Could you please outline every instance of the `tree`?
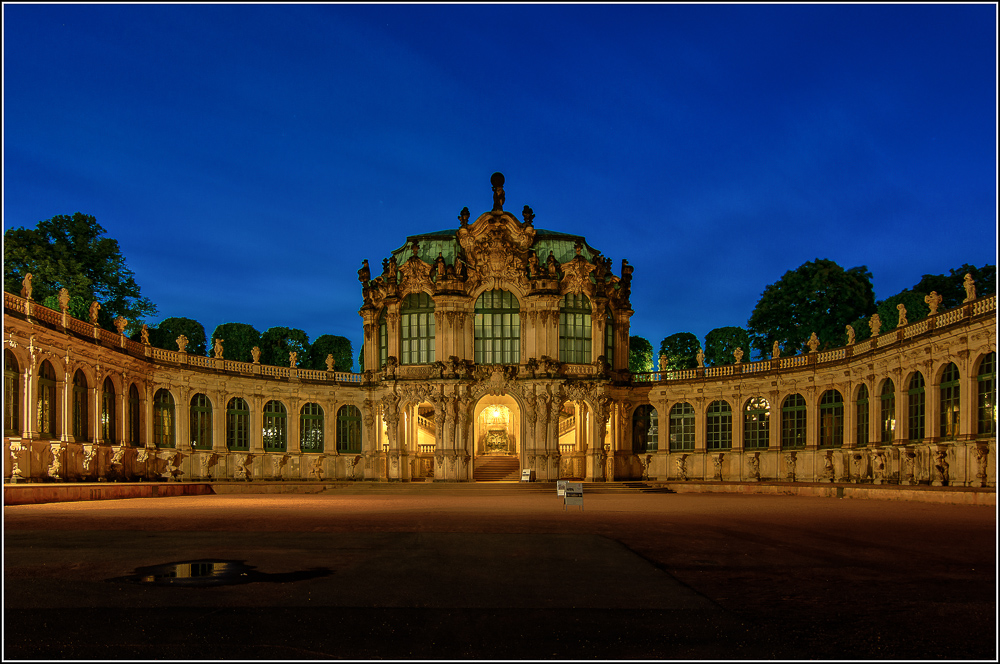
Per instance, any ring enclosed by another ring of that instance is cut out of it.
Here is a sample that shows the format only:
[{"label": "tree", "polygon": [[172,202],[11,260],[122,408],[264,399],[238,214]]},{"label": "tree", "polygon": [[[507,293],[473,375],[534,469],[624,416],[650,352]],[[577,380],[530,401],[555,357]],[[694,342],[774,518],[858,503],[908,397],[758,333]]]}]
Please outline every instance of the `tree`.
[{"label": "tree", "polygon": [[[660,346],[660,355],[666,355],[666,362],[665,369],[671,371],[689,369],[697,366],[697,355],[701,347],[699,340],[692,332],[679,332],[662,339]],[[658,368],[659,356],[653,360]]]},{"label": "tree", "polygon": [[645,338],[638,336],[630,336],[629,341],[629,358],[628,367],[630,372],[647,372],[653,370],[652,344]]},{"label": "tree", "polygon": [[32,273],[33,299],[40,302],[51,296],[56,296],[61,288],[66,287],[72,297],[81,298],[88,306],[96,299],[111,321],[121,315],[130,321],[130,330],[138,329],[146,316],[155,315],[157,310],[151,301],[141,295],[134,273],[128,269],[117,241],[104,236],[106,230],[98,224],[95,217],[77,212],[73,216],[60,215],[38,222],[35,229],[18,228],[7,230],[4,235],[4,286],[6,291],[19,293],[25,274]]},{"label": "tree", "polygon": [[309,348],[308,359],[308,368],[319,370],[327,370],[326,360],[327,354],[332,354],[334,359],[334,371],[349,372],[353,369],[353,351],[350,339],[340,336],[325,334],[316,338]]},{"label": "tree", "polygon": [[181,317],[171,317],[163,320],[154,328],[149,328],[149,335],[150,345],[155,347],[174,351],[178,350],[176,339],[183,334],[188,340],[187,353],[206,357],[206,336],[203,326],[193,319]]},{"label": "tree", "polygon": [[747,324],[752,347],[762,356],[771,356],[773,341],[778,341],[785,353],[796,354],[804,351],[806,342],[812,333],[816,333],[823,348],[843,346],[845,325],[852,321],[868,317],[876,311],[871,274],[864,265],[846,270],[834,262],[826,259],[817,259],[787,273],[778,281],[766,287]]},{"label": "tree", "polygon": [[965,274],[970,273],[975,283],[978,298],[996,293],[996,265],[986,265],[978,268],[967,263],[959,267],[951,270],[948,275],[924,275],[912,290],[926,295],[935,290],[942,298],[939,311],[951,309],[961,305],[966,295],[964,284]]},{"label": "tree", "polygon": [[[67,308],[68,314],[72,317],[81,320],[90,322],[89,308],[94,300],[85,298],[78,296],[71,296]],[[107,330],[115,330],[112,317],[105,310],[103,307],[98,311],[98,325]],[[42,305],[55,311],[61,311],[59,304],[57,295],[50,295],[41,300]]]},{"label": "tree", "polygon": [[252,362],[252,348],[261,346],[261,333],[248,323],[225,323],[217,326],[212,335],[212,345],[218,339],[223,339],[223,357],[228,359],[245,362]]},{"label": "tree", "polygon": [[300,364],[307,363],[310,346],[308,336],[303,330],[279,326],[269,328],[260,337],[261,363],[277,366],[289,366],[289,353],[296,352]]},{"label": "tree", "polygon": [[903,304],[906,310],[908,323],[912,323],[927,317],[930,308],[924,300],[925,293],[905,289],[899,293],[875,304],[880,318],[883,332],[896,328],[899,320],[898,304]]},{"label": "tree", "polygon": [[749,359],[750,347],[749,335],[743,328],[731,326],[715,328],[706,334],[705,341],[705,360],[707,365],[712,366],[726,365],[735,363],[734,351],[738,348],[743,349]]}]

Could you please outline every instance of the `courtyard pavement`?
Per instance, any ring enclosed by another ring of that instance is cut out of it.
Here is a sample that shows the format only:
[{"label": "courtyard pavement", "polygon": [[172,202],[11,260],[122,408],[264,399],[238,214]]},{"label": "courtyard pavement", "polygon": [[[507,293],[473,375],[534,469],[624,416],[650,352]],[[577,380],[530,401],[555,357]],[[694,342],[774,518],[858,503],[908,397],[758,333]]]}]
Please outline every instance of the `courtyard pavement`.
[{"label": "courtyard pavement", "polygon": [[[584,507],[563,506],[561,497],[481,484],[475,490],[451,491],[409,487],[351,493],[186,496],[8,506],[4,508],[4,659],[564,659],[996,659],[996,512],[994,507],[805,497],[714,494],[593,494],[584,496]],[[152,566],[196,560],[232,561],[248,571],[236,584],[207,587],[144,584],[124,579]]]}]

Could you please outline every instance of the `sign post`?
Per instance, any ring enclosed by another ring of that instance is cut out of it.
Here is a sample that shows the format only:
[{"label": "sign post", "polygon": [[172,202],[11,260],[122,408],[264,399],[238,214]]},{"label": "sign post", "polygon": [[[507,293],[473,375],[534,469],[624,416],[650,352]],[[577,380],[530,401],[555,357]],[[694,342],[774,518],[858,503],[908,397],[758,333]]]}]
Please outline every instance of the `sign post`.
[{"label": "sign post", "polygon": [[567,482],[565,486],[564,501],[564,511],[567,505],[579,505],[582,512],[583,508],[583,483]]}]

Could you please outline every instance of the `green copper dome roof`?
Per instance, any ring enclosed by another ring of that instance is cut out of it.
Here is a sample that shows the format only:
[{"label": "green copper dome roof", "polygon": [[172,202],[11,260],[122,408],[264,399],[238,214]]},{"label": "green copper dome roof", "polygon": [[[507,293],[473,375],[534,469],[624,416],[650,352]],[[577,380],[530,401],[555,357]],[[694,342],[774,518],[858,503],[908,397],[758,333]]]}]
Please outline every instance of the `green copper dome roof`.
[{"label": "green copper dome roof", "polygon": [[[460,249],[456,229],[451,229],[412,235],[407,237],[406,244],[391,253],[400,265],[412,256],[412,242],[417,242],[419,246],[418,257],[428,263],[433,264],[440,252],[447,264],[453,264]],[[551,251],[560,264],[569,261],[576,255],[575,247],[577,240],[583,244],[581,255],[591,261],[598,252],[590,247],[583,236],[538,228],[536,232],[534,243],[532,247],[540,261],[544,263]]]}]

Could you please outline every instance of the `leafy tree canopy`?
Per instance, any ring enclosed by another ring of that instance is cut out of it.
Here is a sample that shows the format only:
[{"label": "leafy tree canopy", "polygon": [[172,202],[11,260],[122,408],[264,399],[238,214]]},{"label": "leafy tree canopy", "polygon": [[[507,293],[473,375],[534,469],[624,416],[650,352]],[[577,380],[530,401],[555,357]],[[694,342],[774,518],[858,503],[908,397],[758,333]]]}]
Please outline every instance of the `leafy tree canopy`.
[{"label": "leafy tree canopy", "polygon": [[350,340],[341,336],[325,334],[316,338],[309,348],[307,368],[319,370],[327,370],[326,359],[327,355],[334,355],[334,371],[350,372],[353,368],[353,350]]},{"label": "leafy tree canopy", "polygon": [[925,293],[905,289],[901,292],[882,301],[876,303],[877,312],[881,321],[881,331],[887,331],[898,326],[900,312],[896,306],[903,304],[906,310],[907,323],[915,322],[926,317],[929,313],[929,307],[924,300]]},{"label": "leafy tree canopy", "polygon": [[[701,347],[699,340],[692,332],[679,332],[664,338],[660,345],[660,355],[666,355],[666,370],[672,371],[693,368],[697,366],[697,355]],[[658,366],[660,357],[656,357],[654,364]]]},{"label": "leafy tree canopy", "polygon": [[834,262],[826,259],[817,259],[787,273],[778,281],[766,287],[747,324],[752,347],[762,356],[770,356],[774,340],[778,341],[784,352],[796,354],[803,352],[812,332],[816,333],[823,348],[843,346],[845,326],[852,321],[870,316],[876,310],[871,274],[864,265],[846,270]]},{"label": "leafy tree canopy", "polygon": [[712,366],[726,365],[735,363],[734,351],[739,348],[745,352],[748,359],[750,355],[750,345],[749,336],[745,329],[738,327],[728,326],[714,329],[707,333],[705,340],[705,360],[707,365]]},{"label": "leafy tree canopy", "polygon": [[[89,308],[94,300],[91,298],[85,298],[77,296],[71,296],[68,305],[68,314],[72,317],[81,320],[90,322]],[[105,310],[103,307],[98,311],[98,325],[107,330],[115,330],[112,317]],[[55,311],[61,311],[59,304],[57,295],[50,295],[41,300],[42,305]],[[33,299],[36,299],[33,293]]]},{"label": "leafy tree canopy", "polygon": [[[206,334],[204,328],[199,322],[189,318],[179,317],[171,317],[163,320],[154,328],[148,329],[150,345],[161,349],[176,351],[178,347],[176,341],[179,336],[184,335],[189,340],[186,349],[189,354],[206,356]],[[228,355],[228,345],[224,350],[224,356]]]},{"label": "leafy tree canopy", "polygon": [[269,328],[261,335],[260,344],[261,354],[260,363],[278,366],[289,366],[289,352],[296,352],[298,360],[300,366],[307,363],[310,346],[308,336],[303,330],[278,326]]},{"label": "leafy tree canopy", "polygon": [[638,336],[630,336],[629,341],[629,360],[628,367],[631,372],[647,372],[653,370],[653,348],[651,343],[645,338]]},{"label": "leafy tree canopy", "polygon": [[146,317],[155,315],[157,310],[151,301],[142,296],[134,274],[126,265],[117,241],[104,236],[106,230],[98,224],[95,217],[77,212],[73,216],[59,215],[37,223],[35,229],[17,228],[4,232],[4,287],[8,292],[19,293],[23,279],[30,272],[33,276],[32,287],[34,300],[42,302],[51,296],[56,296],[61,288],[67,288],[71,296],[83,299],[88,307],[96,299],[111,321],[121,315],[130,321],[130,329],[137,329]]},{"label": "leafy tree canopy", "polygon": [[996,293],[996,265],[987,265],[976,267],[965,263],[959,267],[951,270],[948,275],[924,275],[911,290],[924,294],[935,291],[943,297],[938,311],[951,309],[961,305],[966,295],[964,284],[964,276],[970,273],[975,283],[978,298]]},{"label": "leafy tree canopy", "polygon": [[[212,335],[212,346],[218,338],[223,340],[223,358],[243,362],[252,362],[252,348],[256,346],[261,347],[261,333],[249,324],[232,322],[218,325]],[[283,364],[287,366],[287,354]]]}]

